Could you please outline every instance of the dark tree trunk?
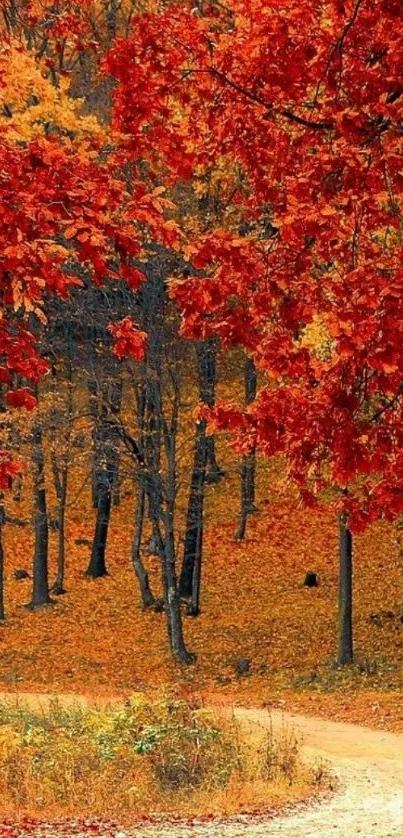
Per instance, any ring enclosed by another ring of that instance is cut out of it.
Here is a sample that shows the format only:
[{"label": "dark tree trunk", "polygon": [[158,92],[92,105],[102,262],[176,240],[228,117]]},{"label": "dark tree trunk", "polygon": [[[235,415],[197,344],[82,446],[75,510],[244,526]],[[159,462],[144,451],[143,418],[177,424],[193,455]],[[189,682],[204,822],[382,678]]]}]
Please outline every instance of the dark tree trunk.
[{"label": "dark tree trunk", "polygon": [[[120,449],[119,438],[116,439],[115,463],[113,483],[113,506],[119,506],[121,498]],[[112,382],[110,393],[110,407],[113,416],[118,417],[120,416],[123,394],[123,384],[121,380],[117,379]]]},{"label": "dark tree trunk", "polygon": [[[176,555],[174,533],[174,517],[176,493],[176,428],[171,434],[165,435],[165,447],[167,459],[166,501],[164,513],[161,508],[161,517],[164,528],[164,548],[162,560],[162,576],[166,617],[169,640],[174,659],[183,664],[189,664],[195,661],[195,655],[187,650],[184,640],[179,589],[177,581],[175,562]],[[162,499],[162,493],[158,487],[157,496]]]},{"label": "dark tree trunk", "polygon": [[169,513],[165,516],[164,529],[165,529],[163,565],[163,575],[165,609],[167,620],[167,625],[171,648],[173,656],[179,663],[188,664],[195,662],[195,656],[187,650],[184,640],[179,591],[177,581],[175,569],[175,551],[174,536],[171,516]]},{"label": "dark tree trunk", "polygon": [[[164,277],[158,266],[152,266],[146,281],[142,285],[139,292],[139,300],[141,309],[143,326],[148,335],[147,348],[147,354],[143,372],[144,390],[142,394],[144,412],[141,421],[141,431],[145,460],[150,474],[159,473],[161,465],[162,415],[159,405],[162,371],[162,357],[165,340],[164,329],[164,316],[166,304],[166,290]],[[147,550],[149,554],[162,556],[161,534],[158,530],[159,515],[155,507],[155,500],[152,492],[147,492],[148,517],[152,528],[152,533]]]},{"label": "dark tree trunk", "polygon": [[353,576],[353,557],[352,552],[353,544],[351,531],[349,529],[346,515],[344,513],[340,515],[339,524],[339,551],[340,567],[339,590],[339,639],[338,662],[341,665],[347,665],[353,663],[353,633],[352,618],[353,596],[352,588]]},{"label": "dark tree trunk", "polygon": [[95,330],[90,329],[89,344],[89,359],[90,367],[88,383],[89,412],[92,419],[92,447],[91,478],[92,504],[94,509],[98,509],[99,497],[99,488],[98,481],[100,468],[99,467],[100,455],[99,436],[100,429],[99,426],[99,410],[98,387],[95,366],[95,352],[94,348],[95,334]]},{"label": "dark tree trunk", "polygon": [[[204,341],[196,342],[196,350],[198,362],[199,391],[200,401],[212,408],[215,403],[215,391],[217,379],[217,342],[214,336]],[[224,476],[224,472],[217,463],[215,447],[215,440],[213,436],[205,435],[206,461],[206,466],[205,483],[213,484],[219,482]]]},{"label": "dark tree trunk", "polygon": [[5,522],[5,510],[3,505],[1,503],[0,508],[0,621],[5,621],[4,587],[4,557],[3,534],[3,529]]},{"label": "dark tree trunk", "polygon": [[98,493],[98,503],[94,536],[90,561],[87,570],[87,575],[92,578],[97,578],[107,575],[106,561],[105,557],[112,502],[113,487],[116,470],[116,465],[118,434],[118,430],[113,423],[109,423],[104,414],[100,424],[100,444],[102,452],[102,459],[97,477]]},{"label": "dark tree trunk", "polygon": [[63,458],[63,462],[60,468],[59,467],[55,453],[52,454],[52,465],[56,492],[58,503],[58,515],[57,520],[58,542],[57,573],[55,581],[51,589],[52,593],[59,595],[66,593],[64,586],[65,564],[65,542],[66,538],[65,525],[67,495],[68,481],[68,473],[67,454]]},{"label": "dark tree trunk", "polygon": [[106,552],[107,539],[112,501],[112,486],[109,477],[104,472],[104,484],[99,486],[99,497],[91,556],[87,571],[87,575],[92,578],[98,578],[107,575],[106,562],[105,556]]},{"label": "dark tree trunk", "polygon": [[[173,350],[172,342],[165,330],[166,287],[160,261],[149,266],[148,279],[142,285],[139,292],[139,300],[142,316],[142,324],[148,335],[147,350],[144,373],[144,390],[146,410],[144,440],[143,476],[154,540],[161,560],[161,571],[167,629],[170,646],[174,659],[183,664],[193,663],[194,657],[187,649],[184,641],[179,592],[175,566],[176,553],[175,549],[174,524],[176,497],[176,441],[178,429],[179,385],[177,370],[169,354],[167,376],[173,385],[172,414],[169,422],[166,417],[162,391],[162,353]],[[165,457],[161,457],[161,445],[163,444]]]},{"label": "dark tree trunk", "polygon": [[[239,520],[239,527],[235,537],[240,542],[245,536],[248,516],[258,511],[255,502],[255,485],[256,463],[256,450],[254,446],[253,449],[246,455],[242,459],[240,475],[241,477],[241,500]],[[244,372],[245,394],[245,404],[250,406],[256,398],[257,386],[257,378],[255,365],[251,358],[247,358],[245,363]]]},{"label": "dark tree trunk", "polygon": [[[156,606],[156,601],[153,595],[150,587],[148,574],[141,558],[141,546],[144,522],[146,502],[146,488],[147,482],[142,469],[138,475],[137,494],[137,503],[135,517],[135,523],[132,546],[132,561],[135,573],[139,583],[143,609],[148,609]],[[136,389],[137,420],[138,426],[139,446],[144,457],[144,437],[146,406],[146,390],[144,380]]]},{"label": "dark tree trunk", "polygon": [[[188,610],[189,615],[198,616],[200,609],[201,570],[202,564],[204,493],[206,483],[216,483],[224,476],[224,472],[218,467],[215,454],[215,444],[214,437],[206,435],[206,421],[196,422],[195,441],[193,467],[189,495],[184,550],[179,586],[180,596],[191,600]],[[217,343],[214,337],[205,341],[196,343],[196,350],[198,365],[199,389],[199,397],[201,402],[213,408],[215,402],[216,366]]]},{"label": "dark tree trunk", "polygon": [[135,573],[139,582],[142,604],[144,610],[149,609],[155,606],[156,602],[150,587],[148,574],[141,559],[141,543],[145,511],[145,506],[146,494],[143,484],[141,486],[142,478],[140,475],[137,497],[137,503],[134,533],[132,547],[132,560]]},{"label": "dark tree trunk", "polygon": [[[75,350],[72,329],[67,323],[64,327],[64,335],[67,353],[66,366],[66,375],[68,387],[68,395],[66,407],[61,417],[61,423],[64,428],[63,448],[58,454],[58,441],[54,440],[52,449],[51,460],[55,490],[58,503],[57,518],[58,545],[57,566],[57,575],[51,591],[57,595],[62,595],[66,592],[64,585],[66,558],[66,534],[65,530],[68,483],[68,475],[73,418],[73,378],[74,358]],[[55,392],[57,392],[57,382],[55,382]]]},{"label": "dark tree trunk", "polygon": [[34,511],[35,543],[33,565],[33,588],[32,599],[28,607],[37,608],[50,603],[48,576],[48,521],[45,482],[45,467],[42,440],[42,433],[40,428],[36,427],[33,432],[33,472],[34,494]]},{"label": "dark tree trunk", "polygon": [[203,531],[204,487],[207,457],[206,436],[206,421],[199,421],[196,426],[196,437],[193,467],[188,505],[183,560],[179,585],[180,596],[184,598],[191,598],[191,603],[189,609],[189,615],[198,616],[200,608],[200,594],[202,555]]}]

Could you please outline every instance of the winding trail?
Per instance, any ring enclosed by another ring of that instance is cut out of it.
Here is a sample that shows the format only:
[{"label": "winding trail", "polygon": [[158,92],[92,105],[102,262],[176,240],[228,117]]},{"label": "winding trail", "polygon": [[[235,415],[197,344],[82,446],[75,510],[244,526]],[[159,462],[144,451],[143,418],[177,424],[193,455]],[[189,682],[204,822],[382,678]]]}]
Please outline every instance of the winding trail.
[{"label": "winding trail", "polygon": [[403,838],[403,735],[371,730],[354,725],[272,711],[237,708],[234,714],[244,726],[269,726],[271,717],[274,729],[282,727],[283,722],[303,737],[303,756],[309,761],[324,760],[339,782],[339,788],[332,796],[306,807],[299,807],[282,816],[267,820],[242,818],[237,822],[229,821],[224,824],[198,825],[191,828],[172,826],[145,827],[126,835],[130,838],[136,834],[145,838],[187,838],[191,835],[206,838],[301,838]]},{"label": "winding trail", "polygon": [[[403,838],[403,735],[371,730],[354,725],[329,721],[317,718],[257,709],[235,708],[233,712],[244,728],[254,736],[259,728],[273,726],[274,730],[279,729],[285,724],[303,738],[302,749],[305,760],[316,762],[324,760],[338,780],[338,790],[330,797],[307,806],[291,809],[289,813],[271,819],[240,817],[221,822],[197,823],[191,826],[174,824],[146,824],[109,833],[112,838],[196,838],[313,838]],[[46,705],[50,696],[19,696],[24,703]],[[59,696],[66,705],[80,702],[80,696]],[[37,831],[38,836],[46,833]],[[91,703],[81,699],[81,703]]]}]

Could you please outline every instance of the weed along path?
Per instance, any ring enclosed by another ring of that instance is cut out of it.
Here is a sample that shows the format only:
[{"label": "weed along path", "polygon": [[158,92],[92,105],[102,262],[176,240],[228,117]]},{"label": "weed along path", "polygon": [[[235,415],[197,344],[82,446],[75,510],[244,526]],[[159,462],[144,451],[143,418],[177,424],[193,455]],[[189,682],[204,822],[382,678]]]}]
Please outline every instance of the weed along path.
[{"label": "weed along path", "polygon": [[[322,761],[337,779],[338,788],[331,796],[305,806],[295,808],[283,815],[269,819],[245,817],[223,823],[197,825],[191,827],[165,826],[140,828],[136,834],[145,838],[187,838],[194,835],[203,838],[287,838],[386,838],[403,837],[403,735],[371,730],[354,725],[329,721],[317,718],[256,709],[236,708],[234,712],[237,719],[253,733],[253,728],[272,725],[275,732],[285,724],[302,738],[302,753],[304,758],[317,764]],[[128,832],[128,838],[135,834]]]},{"label": "weed along path", "polygon": [[[188,823],[142,823],[129,828],[100,826],[95,834],[108,838],[242,838],[396,838],[403,838],[403,735],[368,729],[354,725],[287,713],[257,709],[236,708],[232,711],[249,737],[261,735],[262,729],[272,726],[274,731],[283,731],[284,725],[302,740],[302,754],[305,760],[317,765],[323,763],[337,780],[336,791],[308,805],[297,806],[275,817],[242,815],[223,821],[218,820]],[[87,838],[94,835],[94,828],[77,832],[72,823],[70,833],[68,823],[49,823],[33,828],[2,826],[0,817],[0,836],[54,838],[60,835]],[[20,694],[18,698],[21,703],[35,708],[47,706],[53,696],[36,694]],[[84,697],[72,695],[57,695],[58,700],[68,706],[76,705],[89,706],[92,702]],[[12,695],[0,694],[0,699],[14,700]],[[226,708],[215,708],[221,713],[227,713]],[[117,701],[109,699],[108,705],[116,705]]]}]

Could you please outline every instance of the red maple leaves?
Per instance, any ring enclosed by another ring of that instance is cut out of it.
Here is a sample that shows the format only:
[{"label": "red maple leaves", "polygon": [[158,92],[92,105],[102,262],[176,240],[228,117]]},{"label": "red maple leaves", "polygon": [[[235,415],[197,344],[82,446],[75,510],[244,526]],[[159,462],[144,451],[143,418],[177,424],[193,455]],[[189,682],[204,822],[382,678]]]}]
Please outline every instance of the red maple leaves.
[{"label": "red maple leaves", "polygon": [[196,273],[175,285],[172,291],[183,313],[183,333],[199,339],[215,331],[226,343],[237,342],[249,350],[272,382],[253,406],[258,444],[266,453],[286,452],[291,474],[307,498],[329,485],[349,489],[347,504],[357,527],[381,513],[393,516],[403,509],[402,416],[403,321],[402,224],[401,128],[403,117],[403,44],[398,25],[399,3],[392,0],[362,0],[308,4],[237,0],[230,9],[209,5],[199,12],[188,4],[176,4],[158,14],[138,17],[130,40],[116,44],[107,63],[119,83],[115,98],[115,117],[152,165],[166,170],[168,182],[193,181],[225,159],[242,174],[232,193],[249,232],[242,236],[232,227],[217,228],[192,242],[191,259]]},{"label": "red maple leaves", "polygon": [[[182,334],[199,339],[218,333],[224,345],[242,344],[268,379],[246,421],[238,419],[244,435],[252,422],[259,447],[267,453],[286,453],[290,472],[307,499],[326,487],[349,488],[348,504],[358,526],[378,514],[395,515],[403,509],[402,437],[403,431],[402,193],[401,142],[403,115],[401,9],[399,0],[331,0],[313,3],[236,0],[230,5],[174,3],[158,12],[134,15],[128,38],[115,38],[104,67],[116,80],[113,95],[115,128],[119,131],[118,150],[101,155],[101,149],[56,138],[10,146],[6,138],[0,150],[0,197],[5,210],[0,222],[0,290],[4,315],[0,330],[1,380],[6,389],[17,375],[35,381],[43,371],[27,327],[28,315],[40,316],[47,292],[65,296],[79,278],[78,265],[97,282],[122,277],[135,291],[143,277],[135,263],[148,239],[176,248],[184,237],[162,185],[149,192],[139,177],[127,177],[127,164],[135,174],[139,158],[150,179],[198,196],[218,171],[228,188],[212,190],[204,224],[185,224],[191,275],[172,283],[172,294],[182,314]],[[111,330],[116,340],[115,353],[141,359],[145,339],[128,317]],[[67,3],[52,25],[52,45],[71,22],[77,49],[90,35],[82,18]]]},{"label": "red maple leaves", "polygon": [[139,330],[131,318],[127,315],[123,320],[116,324],[110,324],[109,329],[115,341],[113,352],[120,358],[129,357],[135,360],[143,360],[145,353],[146,343],[147,337],[146,333]]}]

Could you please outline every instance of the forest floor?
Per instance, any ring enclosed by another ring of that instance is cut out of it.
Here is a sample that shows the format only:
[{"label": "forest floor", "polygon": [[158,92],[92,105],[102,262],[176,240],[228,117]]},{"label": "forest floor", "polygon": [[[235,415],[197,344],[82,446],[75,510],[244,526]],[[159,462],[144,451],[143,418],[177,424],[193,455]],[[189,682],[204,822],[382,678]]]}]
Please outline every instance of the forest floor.
[{"label": "forest floor", "polygon": [[[83,575],[88,562],[94,517],[88,503],[88,486],[78,495],[82,473],[73,474],[70,505],[68,510],[66,595],[54,599],[56,604],[34,613],[22,607],[30,600],[31,580],[14,580],[16,568],[30,569],[34,538],[29,527],[6,526],[6,620],[0,627],[0,689],[13,693],[31,691],[76,692],[106,696],[144,691],[150,694],[172,689],[185,698],[195,692],[209,701],[286,709],[398,731],[403,729],[403,625],[400,619],[403,584],[402,548],[394,527],[379,523],[355,539],[354,613],[356,664],[339,670],[334,663],[337,643],[337,585],[338,573],[337,530],[334,513],[324,509],[306,511],[297,504],[288,486],[284,486],[280,464],[272,461],[259,463],[257,499],[260,513],[251,517],[244,543],[234,542],[238,496],[237,455],[218,451],[228,473],[221,485],[208,487],[201,614],[198,618],[184,617],[184,629],[188,646],[199,656],[196,665],[182,669],[173,663],[168,652],[164,614],[141,612],[138,590],[130,560],[134,498],[124,482],[122,504],[113,511],[107,555],[109,576],[91,581]],[[153,591],[160,593],[159,559],[146,556]],[[10,505],[11,515],[29,515],[29,489],[20,504]],[[179,494],[179,556],[181,551],[186,494]],[[320,586],[309,589],[303,586],[306,571],[319,573]],[[238,672],[238,659],[248,659],[251,671],[243,678]],[[55,575],[56,537],[52,533],[50,575]]]},{"label": "forest floor", "polygon": [[[0,691],[16,696],[34,692],[78,695],[106,702],[142,691],[153,697],[172,692],[182,698],[201,697],[205,704],[237,707],[266,724],[267,712],[305,714],[303,725],[306,748],[324,752],[341,782],[341,791],[323,806],[304,809],[270,823],[270,832],[255,819],[213,826],[173,828],[164,833],[174,838],[190,835],[237,836],[283,835],[287,838],[362,835],[369,838],[403,835],[402,803],[396,799],[403,779],[402,740],[382,731],[403,732],[403,625],[400,620],[403,588],[402,545],[395,527],[379,523],[355,539],[354,613],[356,664],[340,669],[336,667],[338,558],[335,514],[325,508],[304,511],[284,481],[281,463],[272,461],[258,463],[257,498],[259,513],[250,518],[244,543],[234,541],[239,495],[238,456],[220,443],[217,454],[227,473],[224,481],[207,489],[202,602],[199,618],[183,617],[187,646],[199,656],[195,665],[183,668],[173,664],[167,646],[164,614],[142,613],[137,586],[130,560],[134,500],[130,481],[123,469],[122,502],[113,512],[107,551],[108,576],[95,581],[85,577],[95,516],[89,505],[88,460],[73,463],[68,513],[66,595],[56,598],[54,604],[34,613],[23,608],[30,601],[31,579],[16,581],[14,571],[19,568],[31,569],[33,538],[30,527],[5,527],[6,621],[0,625]],[[52,825],[48,833],[26,823],[26,828],[2,825],[1,838],[87,834],[69,824]],[[186,481],[178,497],[178,556],[181,552],[186,506]],[[8,512],[21,518],[30,516],[29,479],[20,503],[10,503]],[[161,593],[159,559],[150,555],[146,560],[154,593]],[[307,570],[319,573],[320,586],[308,589],[303,584]],[[191,454],[192,428],[189,424],[188,442],[180,474],[186,474]],[[50,575],[55,576],[56,535],[51,536]],[[250,661],[249,674],[239,675],[239,659]],[[340,722],[356,723],[379,732],[344,727]],[[150,825],[139,835],[163,835],[159,824],[156,832]],[[367,741],[369,753],[363,756],[359,747]],[[366,820],[361,823],[356,813],[363,808]],[[118,836],[111,828],[99,835]]]}]

